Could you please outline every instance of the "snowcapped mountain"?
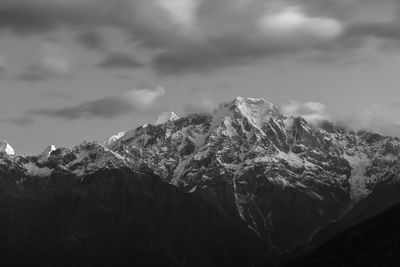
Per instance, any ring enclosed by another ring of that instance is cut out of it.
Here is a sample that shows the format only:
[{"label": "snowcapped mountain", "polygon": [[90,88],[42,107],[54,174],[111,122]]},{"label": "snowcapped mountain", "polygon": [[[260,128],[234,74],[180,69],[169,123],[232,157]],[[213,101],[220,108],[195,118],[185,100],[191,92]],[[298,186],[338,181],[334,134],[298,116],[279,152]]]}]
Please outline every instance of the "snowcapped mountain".
[{"label": "snowcapped mountain", "polygon": [[8,155],[14,155],[15,153],[14,149],[10,146],[7,142],[0,140],[0,153],[6,153]]},{"label": "snowcapped mountain", "polygon": [[47,160],[50,156],[52,151],[56,150],[56,147],[54,145],[50,145],[39,155],[39,159],[43,160]]},{"label": "snowcapped mountain", "polygon": [[323,122],[318,126],[312,125],[301,117],[286,117],[272,104],[263,99],[237,97],[232,101],[220,104],[212,114],[196,114],[181,118],[170,112],[161,114],[155,124],[147,124],[132,130],[125,131],[111,137],[103,144],[85,143],[73,148],[46,149],[45,156],[22,157],[8,153],[0,158],[0,170],[9,171],[28,177],[52,177],[56,175],[70,175],[81,179],[100,170],[123,169],[137,170],[150,169],[165,182],[173,185],[188,193],[201,195],[205,200],[233,220],[238,220],[255,234],[267,242],[270,249],[282,254],[308,244],[320,229],[350,213],[355,205],[370,196],[381,183],[397,183],[400,166],[400,143],[398,138],[387,137],[365,131],[353,132],[338,128],[333,123]]},{"label": "snowcapped mountain", "polygon": [[119,133],[110,137],[105,141],[102,144],[103,146],[108,147],[118,140],[119,139],[126,134],[126,131],[123,131]]},{"label": "snowcapped mountain", "polygon": [[132,160],[136,164],[148,166],[166,182],[173,184],[189,192],[206,189],[211,191],[219,205],[231,216],[238,216],[254,231],[265,238],[278,250],[283,252],[308,243],[316,232],[330,222],[338,219],[351,209],[356,203],[370,194],[378,184],[386,180],[390,172],[395,173],[400,165],[398,158],[400,146],[399,139],[366,132],[348,132],[335,128],[332,124],[325,122],[319,127],[313,126],[301,117],[286,118],[270,103],[262,99],[243,98],[239,97],[230,102],[220,104],[212,115],[193,115],[165,124],[140,127],[114,143],[109,148],[124,157]]},{"label": "snowcapped mountain", "polygon": [[171,111],[169,112],[164,112],[161,114],[159,116],[155,122],[154,125],[164,124],[165,123],[174,121],[180,118],[173,112]]}]

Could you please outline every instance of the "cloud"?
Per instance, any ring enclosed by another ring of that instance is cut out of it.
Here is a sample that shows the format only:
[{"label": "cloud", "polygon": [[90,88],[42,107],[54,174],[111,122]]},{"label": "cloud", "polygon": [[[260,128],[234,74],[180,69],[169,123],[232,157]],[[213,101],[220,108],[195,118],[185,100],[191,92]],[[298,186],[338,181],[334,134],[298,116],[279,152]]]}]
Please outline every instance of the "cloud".
[{"label": "cloud", "polygon": [[125,68],[129,69],[140,68],[144,66],[144,64],[135,58],[131,55],[127,53],[115,52],[111,53],[110,53],[96,66],[103,68]]},{"label": "cloud", "polygon": [[380,105],[373,105],[369,107],[359,110],[353,111],[345,116],[338,117],[337,120],[348,128],[351,129],[359,130],[359,129],[371,131],[386,135],[400,137],[400,104],[393,104],[384,106]]},{"label": "cloud", "polygon": [[16,76],[17,79],[27,81],[39,81],[53,79],[62,77],[70,74],[71,68],[69,60],[64,56],[62,51],[57,46],[51,45],[44,45],[41,58],[36,62],[31,63],[24,68],[21,73]]},{"label": "cloud", "polygon": [[314,39],[327,40],[335,38],[342,34],[344,30],[341,22],[335,19],[320,17],[311,17],[305,14],[302,10],[297,7],[288,7],[278,12],[269,12],[260,20],[260,24],[263,28],[266,34],[272,38],[281,39],[297,39],[304,38],[303,42],[308,42]]},{"label": "cloud", "polygon": [[198,18],[198,28],[194,32],[194,37],[185,39],[183,44],[172,46],[156,56],[153,62],[153,66],[159,73],[170,74],[194,72],[211,72],[217,69],[234,66],[238,66],[262,60],[263,58],[311,51],[341,36],[344,31],[344,25],[338,20],[332,18],[320,16],[314,17],[308,15],[298,7],[287,7],[275,10],[271,10],[265,7],[265,1],[253,1],[253,4],[245,5],[234,4],[230,1],[222,1],[218,4],[205,1],[200,7]]},{"label": "cloud", "polygon": [[117,95],[113,95],[95,100],[85,101],[76,105],[73,105],[61,108],[50,108],[31,110],[28,114],[39,116],[46,116],[70,120],[74,120],[84,118],[114,118],[119,116],[137,111],[142,111],[150,109],[155,104],[156,100],[165,94],[165,89],[161,87],[154,89],[134,89]]},{"label": "cloud", "polygon": [[103,49],[104,47],[104,41],[102,35],[97,31],[93,30],[89,30],[78,34],[76,38],[77,42],[90,49]]},{"label": "cloud", "polygon": [[55,98],[71,100],[74,98],[72,96],[66,93],[58,91],[52,90],[44,90],[46,91],[42,91],[41,94],[42,95],[45,97]]},{"label": "cloud", "polygon": [[77,14],[76,12],[72,13],[71,10],[65,10],[65,14],[63,14],[62,9],[65,5],[61,3],[56,4],[57,1],[41,1],[43,0],[35,1],[19,0],[15,1],[9,0],[2,0],[0,10],[0,27],[4,30],[8,30],[20,34],[31,34],[51,30],[58,27],[61,23],[73,23],[73,17]]},{"label": "cloud", "polygon": [[[153,59],[149,66],[163,74],[178,74],[195,72],[199,73],[212,72],[218,69],[253,63],[265,58],[304,53],[322,50],[326,53],[340,49],[351,50],[364,45],[371,36],[384,40],[399,39],[400,14],[397,0],[295,0],[268,1],[262,0],[251,0],[247,1],[237,0],[121,0],[117,1],[99,0],[0,0],[0,32],[7,31],[20,35],[41,34],[65,28],[78,33],[76,41],[90,48],[99,49],[110,35],[106,34],[100,35],[98,30],[102,28],[115,28],[126,35],[133,46],[139,46],[147,51]],[[115,66],[134,66],[134,62],[116,60]]]},{"label": "cloud", "polygon": [[32,125],[34,123],[34,119],[32,117],[28,116],[24,116],[24,117],[13,118],[9,119],[1,119],[0,122],[4,122],[10,124],[18,126],[25,126]]},{"label": "cloud", "polygon": [[308,102],[302,103],[292,100],[281,105],[280,109],[285,116],[300,116],[307,120],[310,124],[317,124],[322,121],[330,119],[330,116],[325,112],[326,107],[323,103],[317,102]]},{"label": "cloud", "polygon": [[357,24],[349,25],[347,33],[347,38],[352,39],[358,41],[358,46],[360,46],[367,40],[373,38],[379,40],[384,44],[388,44],[395,43],[400,44],[400,20],[395,22],[372,22]]},{"label": "cloud", "polygon": [[192,27],[195,19],[195,12],[198,6],[198,2],[195,0],[158,0],[159,5],[166,11],[167,11],[173,20],[185,28],[189,28]]},{"label": "cloud", "polygon": [[0,56],[0,77],[1,77],[9,71],[6,64],[6,57],[2,56]]},{"label": "cloud", "polygon": [[210,99],[206,98],[203,98],[197,101],[194,101],[185,105],[184,110],[184,112],[187,114],[200,113],[210,113],[215,109],[216,105],[216,103]]},{"label": "cloud", "polygon": [[389,136],[396,136],[400,137],[400,103],[382,106],[383,105],[372,105],[363,109],[360,109],[352,111],[343,115],[338,114],[334,115],[331,115],[326,112],[326,107],[323,103],[317,102],[307,102],[303,103],[291,100],[281,105],[280,109],[285,116],[300,116],[306,119],[311,124],[320,126],[324,121],[332,121],[337,125],[354,131],[365,130]]},{"label": "cloud", "polygon": [[[113,27],[122,30],[131,40],[152,51],[154,59],[152,66],[160,73],[206,72],[221,68],[249,63],[277,53],[291,52],[311,48],[318,43],[330,40],[340,33],[340,22],[323,16],[311,17],[299,8],[284,11],[280,10],[271,13],[268,9],[271,4],[269,1],[255,0],[245,4],[241,1],[225,0],[218,1],[204,0],[159,0],[155,1],[135,0],[123,0],[111,2],[104,0],[77,0],[73,1],[49,0],[2,0],[0,7],[0,29],[7,30],[19,34],[38,34],[56,30],[63,27],[78,31],[83,27],[94,30],[79,34],[77,41],[87,46],[96,48],[101,45],[100,36],[94,32],[100,27]],[[120,57],[109,64],[105,62],[104,66],[134,66],[134,62],[124,61]],[[286,28],[279,26],[286,21]],[[297,34],[291,38],[289,32]],[[288,25],[293,29],[288,32]],[[40,76],[36,74],[24,76]]]}]

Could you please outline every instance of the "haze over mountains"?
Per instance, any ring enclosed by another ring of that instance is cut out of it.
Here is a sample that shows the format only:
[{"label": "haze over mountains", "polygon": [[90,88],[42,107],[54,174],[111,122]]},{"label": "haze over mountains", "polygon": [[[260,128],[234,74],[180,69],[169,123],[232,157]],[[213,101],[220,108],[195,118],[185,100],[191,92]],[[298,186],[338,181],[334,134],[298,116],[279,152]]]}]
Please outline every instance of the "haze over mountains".
[{"label": "haze over mountains", "polygon": [[[3,246],[6,251],[16,251],[4,261],[13,262],[19,253],[26,255],[40,248],[40,252],[23,260],[22,264],[40,263],[48,266],[55,261],[55,255],[71,257],[69,263],[75,263],[83,256],[90,263],[100,251],[116,248],[111,254],[100,256],[111,263],[121,263],[122,259],[134,262],[157,255],[173,265],[201,266],[205,262],[210,266],[276,264],[288,257],[303,253],[321,244],[340,231],[375,214],[399,202],[400,139],[362,131],[349,131],[326,121],[311,124],[301,117],[286,117],[272,104],[263,99],[237,97],[232,101],[221,103],[212,114],[194,114],[180,119],[172,112],[163,113],[155,123],[122,132],[109,138],[102,144],[86,142],[71,149],[50,146],[37,156],[20,156],[5,142],[1,142],[0,164],[1,200],[0,212],[6,217],[0,232],[6,241]],[[59,221],[48,234],[45,225],[55,220]],[[87,248],[90,253],[82,256],[73,247]],[[110,226],[117,235],[114,239],[105,232]],[[189,240],[192,245],[189,251],[180,246]],[[133,251],[139,251],[136,258],[125,251],[128,247]],[[195,228],[202,229],[205,240],[197,235]],[[33,241],[41,244],[38,248],[30,247]],[[95,218],[105,223],[95,227]],[[95,241],[100,231],[99,243],[89,248]],[[221,242],[213,245],[211,235]],[[172,236],[160,234],[164,231],[171,232]],[[163,208],[170,210],[170,214],[164,214]],[[124,231],[128,231],[127,238],[122,238]],[[146,240],[143,246],[139,245],[141,239]],[[41,251],[48,247],[52,253]],[[170,218],[178,218],[174,224]],[[44,213],[47,208],[53,212]],[[215,249],[217,254],[210,253]]]}]

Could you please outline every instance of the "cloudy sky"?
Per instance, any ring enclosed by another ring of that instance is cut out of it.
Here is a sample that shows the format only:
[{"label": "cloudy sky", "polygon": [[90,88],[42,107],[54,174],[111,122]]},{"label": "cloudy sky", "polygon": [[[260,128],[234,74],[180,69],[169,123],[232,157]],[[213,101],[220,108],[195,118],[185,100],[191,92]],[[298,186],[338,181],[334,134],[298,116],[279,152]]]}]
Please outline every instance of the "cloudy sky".
[{"label": "cloudy sky", "polygon": [[400,0],[114,0],[0,0],[0,139],[7,140],[19,153],[37,154],[51,143],[57,146],[72,146],[84,140],[103,140],[108,136],[156,119],[158,113],[171,109],[181,116],[188,113],[211,110],[215,104],[239,96],[264,98],[277,105],[288,115],[302,115],[311,120],[329,119],[346,121],[357,127],[371,129],[385,134],[400,135]]}]

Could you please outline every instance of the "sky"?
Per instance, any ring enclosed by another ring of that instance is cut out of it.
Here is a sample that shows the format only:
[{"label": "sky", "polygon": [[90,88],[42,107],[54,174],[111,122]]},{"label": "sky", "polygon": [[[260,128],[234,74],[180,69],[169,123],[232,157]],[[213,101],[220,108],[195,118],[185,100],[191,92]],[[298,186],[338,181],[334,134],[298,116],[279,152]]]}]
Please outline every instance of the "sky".
[{"label": "sky", "polygon": [[99,0],[0,0],[0,138],[10,143],[17,153],[35,155],[51,144],[71,147],[83,141],[103,141],[109,136],[156,120],[158,114],[164,111],[173,111],[180,116],[198,112],[210,112],[218,103],[232,100],[237,96],[263,98],[273,103],[287,115],[300,115],[311,121],[325,120],[340,121],[358,129],[366,129],[387,135],[400,136],[400,0]]}]

